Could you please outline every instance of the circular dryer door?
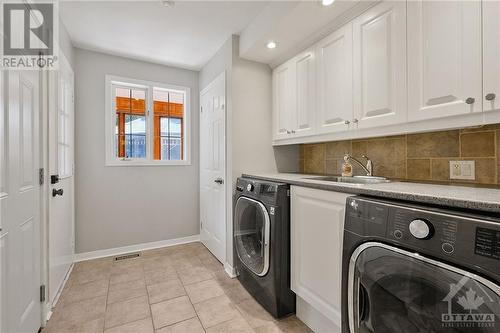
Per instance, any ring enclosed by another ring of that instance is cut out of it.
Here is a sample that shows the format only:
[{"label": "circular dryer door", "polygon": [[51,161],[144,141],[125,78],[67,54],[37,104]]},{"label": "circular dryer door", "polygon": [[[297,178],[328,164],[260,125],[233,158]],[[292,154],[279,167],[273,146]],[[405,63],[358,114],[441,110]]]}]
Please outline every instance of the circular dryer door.
[{"label": "circular dryer door", "polygon": [[234,244],[238,257],[243,264],[254,273],[259,276],[264,276],[269,271],[269,250],[270,228],[270,219],[266,208],[262,203],[250,198],[244,197],[239,197],[235,205],[234,240]]},{"label": "circular dryer door", "polygon": [[381,243],[370,242],[363,244],[355,250],[350,260],[348,294],[348,313],[350,332],[399,333],[421,333],[462,332],[491,333],[500,331],[500,286],[477,275],[429,258]]}]

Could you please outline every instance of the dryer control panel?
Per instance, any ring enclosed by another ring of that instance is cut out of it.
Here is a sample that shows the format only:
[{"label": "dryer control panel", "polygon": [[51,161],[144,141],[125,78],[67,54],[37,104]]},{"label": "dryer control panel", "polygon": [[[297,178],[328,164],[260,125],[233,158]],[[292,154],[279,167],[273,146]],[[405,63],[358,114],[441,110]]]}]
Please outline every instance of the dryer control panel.
[{"label": "dryer control panel", "polygon": [[500,219],[493,217],[461,212],[454,210],[400,202],[362,197],[351,197],[347,199],[345,228],[346,232],[350,232],[362,237],[367,240],[378,240],[433,257],[441,258],[461,263],[466,262],[482,267],[500,276]]}]

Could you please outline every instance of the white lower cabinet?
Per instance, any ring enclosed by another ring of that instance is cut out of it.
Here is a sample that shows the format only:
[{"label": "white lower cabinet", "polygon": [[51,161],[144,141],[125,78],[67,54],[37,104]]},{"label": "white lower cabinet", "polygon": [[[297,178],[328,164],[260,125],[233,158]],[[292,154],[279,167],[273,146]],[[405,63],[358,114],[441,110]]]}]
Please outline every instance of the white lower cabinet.
[{"label": "white lower cabinet", "polygon": [[313,189],[304,187],[292,186],[291,191],[291,289],[304,301],[317,311],[337,325],[341,326],[341,286],[342,264],[342,247],[345,206],[348,194]]}]

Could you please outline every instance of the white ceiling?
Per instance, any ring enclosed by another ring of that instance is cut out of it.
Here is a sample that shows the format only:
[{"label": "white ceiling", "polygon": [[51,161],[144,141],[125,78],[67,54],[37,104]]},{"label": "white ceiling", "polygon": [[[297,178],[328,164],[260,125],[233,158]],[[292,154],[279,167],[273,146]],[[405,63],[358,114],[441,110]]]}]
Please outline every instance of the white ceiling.
[{"label": "white ceiling", "polygon": [[232,34],[239,34],[267,5],[269,1],[176,1],[174,7],[167,7],[158,1],[65,1],[60,3],[60,14],[74,45],[77,47],[190,69],[199,70]]}]

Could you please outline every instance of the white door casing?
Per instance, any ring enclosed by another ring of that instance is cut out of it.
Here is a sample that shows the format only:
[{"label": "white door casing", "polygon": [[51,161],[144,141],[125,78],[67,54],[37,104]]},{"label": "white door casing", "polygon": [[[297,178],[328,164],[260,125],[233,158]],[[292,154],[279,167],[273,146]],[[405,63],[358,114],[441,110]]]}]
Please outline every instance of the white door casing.
[{"label": "white door casing", "polygon": [[40,85],[39,72],[31,69],[21,71],[2,71],[4,99],[3,119],[1,167],[0,197],[1,231],[0,242],[2,266],[2,287],[1,291],[3,304],[1,308],[2,328],[4,332],[29,333],[38,331],[41,323],[41,304],[39,299],[41,250],[40,243],[40,187],[39,183],[40,149],[39,123],[40,113],[39,89]]},{"label": "white door casing", "polygon": [[226,192],[224,183],[231,180],[226,179],[226,123],[225,72],[223,72],[200,93],[200,176],[200,238],[207,248],[224,264],[226,257]]},{"label": "white door casing", "polygon": [[295,68],[293,59],[280,66],[273,71],[273,123],[273,137],[275,140],[289,138],[295,123],[296,123],[295,112],[296,103],[294,103],[295,97],[295,84],[296,80],[295,75]]},{"label": "white door casing", "polygon": [[500,108],[500,23],[500,1],[482,1],[483,11],[482,9],[483,19],[483,105],[484,111],[499,110]]},{"label": "white door casing", "polygon": [[348,23],[343,27],[339,29],[329,36],[318,43],[316,47],[318,88],[317,129],[317,133],[329,133],[349,130],[353,118],[352,77],[353,79],[352,60],[352,24]]},{"label": "white door casing", "polygon": [[406,122],[406,105],[407,101],[406,78],[406,1],[387,1],[374,6],[353,21],[353,84],[354,118],[355,126],[362,128],[382,126]]},{"label": "white door casing", "polygon": [[481,32],[481,1],[408,1],[408,17],[407,21],[408,31],[408,119],[412,121],[466,114],[482,111],[482,99]]},{"label": "white door casing", "polygon": [[295,95],[296,103],[296,115],[292,118],[295,122],[290,130],[294,136],[303,136],[313,134],[315,128],[316,98],[316,63],[314,50],[307,50],[294,58],[293,63],[295,67],[296,79]]},{"label": "white door casing", "polygon": [[[74,179],[73,175],[74,163],[74,74],[67,60],[61,54],[59,64],[59,70],[50,73],[49,80],[50,105],[49,110],[49,150],[48,148],[49,158],[48,175],[58,175],[59,181],[54,184],[49,184],[48,190],[49,206],[49,271],[48,300],[52,306],[68,272],[73,262],[74,256]],[[53,196],[52,190],[63,190],[62,195]]]}]

